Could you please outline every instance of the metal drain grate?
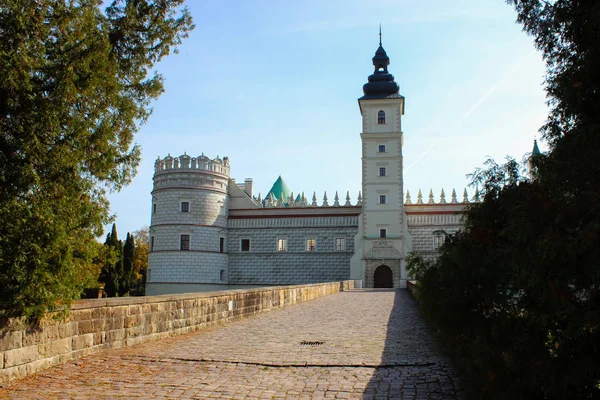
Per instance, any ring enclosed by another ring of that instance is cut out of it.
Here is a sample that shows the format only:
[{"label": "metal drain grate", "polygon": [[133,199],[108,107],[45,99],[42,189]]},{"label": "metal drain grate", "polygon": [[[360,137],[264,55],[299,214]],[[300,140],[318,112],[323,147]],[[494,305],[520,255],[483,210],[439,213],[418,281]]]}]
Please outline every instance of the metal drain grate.
[{"label": "metal drain grate", "polygon": [[319,346],[325,343],[322,341],[302,341],[300,344],[303,346]]}]

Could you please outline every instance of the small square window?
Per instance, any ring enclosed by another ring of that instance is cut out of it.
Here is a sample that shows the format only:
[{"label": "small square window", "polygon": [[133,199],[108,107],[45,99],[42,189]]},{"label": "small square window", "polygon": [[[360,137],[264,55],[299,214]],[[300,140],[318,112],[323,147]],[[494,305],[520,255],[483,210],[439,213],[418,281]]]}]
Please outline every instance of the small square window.
[{"label": "small square window", "polygon": [[385,229],[380,229],[379,232],[379,237],[382,238],[386,238],[387,236],[387,230]]},{"label": "small square window", "polygon": [[381,177],[385,177],[387,174],[386,167],[380,167],[379,170],[379,176]]},{"label": "small square window", "polygon": [[277,244],[277,251],[279,252],[283,252],[287,251],[287,239],[278,239]]},{"label": "small square window", "polygon": [[240,244],[240,250],[243,252],[249,252],[250,250],[250,239],[241,239]]},{"label": "small square window", "polygon": [[379,198],[379,203],[381,204],[385,204],[387,203],[387,199],[386,195],[380,195]]},{"label": "small square window", "polygon": [[345,251],[346,249],[346,238],[336,238],[335,240],[334,247],[335,251]]},{"label": "small square window", "polygon": [[181,236],[180,234],[180,250],[190,250],[190,235],[186,234],[182,234]]},{"label": "small square window", "polygon": [[189,202],[181,202],[181,212],[189,212]]},{"label": "small square window", "polygon": [[312,252],[316,251],[316,239],[307,239],[306,242],[306,251],[311,252]]},{"label": "small square window", "polygon": [[386,151],[386,146],[384,145],[379,145],[378,148],[378,152],[381,153],[385,153]]}]

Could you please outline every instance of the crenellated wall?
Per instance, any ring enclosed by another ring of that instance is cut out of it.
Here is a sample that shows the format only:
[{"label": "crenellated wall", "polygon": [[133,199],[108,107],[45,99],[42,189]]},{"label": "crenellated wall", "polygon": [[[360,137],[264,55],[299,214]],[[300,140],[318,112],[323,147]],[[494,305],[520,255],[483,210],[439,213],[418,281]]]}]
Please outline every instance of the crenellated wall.
[{"label": "crenellated wall", "polygon": [[10,328],[0,332],[0,383],[18,379],[49,367],[105,350],[131,346],[141,343],[193,332],[203,328],[222,324],[298,303],[311,300],[354,288],[354,281],[343,281],[318,284],[218,292],[122,298],[81,300],[74,303],[69,319],[60,321],[49,318],[43,321],[40,331],[31,332],[14,320]]}]

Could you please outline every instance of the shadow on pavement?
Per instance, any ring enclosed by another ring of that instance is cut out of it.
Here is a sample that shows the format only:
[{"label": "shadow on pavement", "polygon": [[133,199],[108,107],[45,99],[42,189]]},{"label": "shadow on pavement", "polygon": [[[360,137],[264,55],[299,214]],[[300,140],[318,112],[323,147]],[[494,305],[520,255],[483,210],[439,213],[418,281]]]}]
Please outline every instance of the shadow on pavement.
[{"label": "shadow on pavement", "polygon": [[458,376],[450,362],[433,341],[433,332],[420,315],[417,303],[406,289],[378,289],[386,292],[395,291],[393,308],[389,318],[385,343],[380,365],[375,371],[364,392],[363,399],[462,399],[458,386]]}]

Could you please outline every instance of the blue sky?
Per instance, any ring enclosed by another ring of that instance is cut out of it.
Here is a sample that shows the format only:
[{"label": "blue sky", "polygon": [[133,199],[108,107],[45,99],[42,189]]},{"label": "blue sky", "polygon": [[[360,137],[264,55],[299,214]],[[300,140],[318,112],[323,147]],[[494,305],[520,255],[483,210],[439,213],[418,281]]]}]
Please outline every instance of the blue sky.
[{"label": "blue sky", "polygon": [[193,1],[187,2],[197,27],[180,48],[180,54],[166,58],[157,68],[165,79],[165,92],[154,105],[154,113],[135,138],[142,148],[142,161],[131,185],[109,197],[120,236],[149,224],[154,159],[183,154],[231,157],[231,176],[239,182],[249,177],[254,178],[255,192],[265,194],[280,174],[294,193],[304,192],[310,198],[315,190],[320,201],[325,190],[331,202],[337,190],[343,198],[348,189],[354,203],[361,186],[360,116],[357,100],[362,94],[362,87],[373,70],[371,61],[378,44],[378,27],[382,24],[384,47],[392,62],[389,68],[407,101],[404,119],[404,184],[414,199],[420,187],[425,197],[431,187],[437,199],[443,187],[448,199],[454,187],[460,195],[469,182],[466,176],[491,156],[500,162],[508,154],[520,160],[530,150],[547,113],[543,88],[544,66],[540,53],[533,48],[533,40],[522,32],[513,9],[502,0],[470,0],[417,2],[405,0],[365,0],[281,2],[269,1]]}]

